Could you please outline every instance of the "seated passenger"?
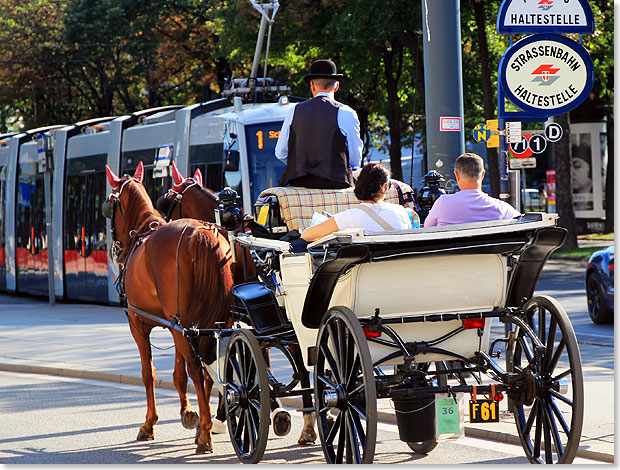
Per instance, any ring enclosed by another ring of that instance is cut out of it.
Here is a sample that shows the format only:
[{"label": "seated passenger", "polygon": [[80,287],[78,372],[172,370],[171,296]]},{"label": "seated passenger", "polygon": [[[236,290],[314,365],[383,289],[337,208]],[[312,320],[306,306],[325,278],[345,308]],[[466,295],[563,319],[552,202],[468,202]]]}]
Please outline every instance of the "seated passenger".
[{"label": "seated passenger", "polygon": [[454,194],[442,195],[435,202],[424,222],[424,227],[438,226],[514,218],[519,217],[521,214],[509,204],[492,197],[482,191],[482,182],[485,173],[483,159],[475,153],[464,153],[457,158],[454,167],[454,172],[460,191]]},{"label": "seated passenger", "polygon": [[411,228],[411,221],[407,210],[402,206],[395,204],[383,202],[390,183],[390,172],[386,167],[378,163],[369,163],[363,167],[359,175],[354,191],[357,198],[362,203],[358,206],[339,213],[321,223],[303,230],[301,237],[306,241],[310,242],[336,231],[352,228],[361,228],[368,232],[379,232],[387,230],[402,230]]}]

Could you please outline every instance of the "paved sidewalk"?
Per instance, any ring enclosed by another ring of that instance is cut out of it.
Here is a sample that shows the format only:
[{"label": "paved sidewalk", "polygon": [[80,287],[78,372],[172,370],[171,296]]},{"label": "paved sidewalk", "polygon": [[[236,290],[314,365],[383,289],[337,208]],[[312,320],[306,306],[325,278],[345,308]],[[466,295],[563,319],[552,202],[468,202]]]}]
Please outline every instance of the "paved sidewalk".
[{"label": "paved sidewalk", "polygon": [[[130,334],[125,315],[121,308],[95,305],[62,303],[52,307],[45,300],[5,295],[0,295],[0,370],[57,375],[142,385],[139,356],[137,348]],[[585,379],[585,416],[579,456],[613,463],[614,447],[614,407],[602,407],[600,401],[603,396],[606,403],[613,403],[614,391],[614,370],[591,366],[584,371]],[[174,363],[174,350],[169,332],[161,328],[153,330],[151,340],[153,345],[164,349],[153,349],[153,358],[157,373],[157,387],[173,389],[172,374]],[[506,412],[502,414],[503,423],[496,424],[473,425],[466,422],[465,435],[519,444],[512,414]],[[391,400],[379,400],[379,420],[389,422],[396,422]],[[506,398],[502,403],[502,410],[506,409]],[[284,404],[295,406],[295,401]]]}]

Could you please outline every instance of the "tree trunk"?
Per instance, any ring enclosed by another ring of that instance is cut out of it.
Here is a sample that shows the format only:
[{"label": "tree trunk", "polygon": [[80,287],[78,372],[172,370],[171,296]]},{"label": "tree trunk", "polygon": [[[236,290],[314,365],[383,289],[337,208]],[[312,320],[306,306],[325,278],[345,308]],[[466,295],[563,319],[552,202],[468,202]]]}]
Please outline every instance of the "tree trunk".
[{"label": "tree trunk", "polygon": [[389,148],[391,172],[393,178],[402,181],[401,148],[401,115],[398,96],[398,80],[394,74],[394,49],[395,45],[393,44],[391,49],[386,47],[383,55],[387,94],[387,116],[389,128],[389,135],[390,139]]},{"label": "tree trunk", "polygon": [[[477,29],[477,33],[481,66],[481,74],[483,97],[484,112],[485,120],[490,120],[494,118],[495,114],[495,102],[491,79],[491,74],[489,60],[489,55],[486,31],[485,11],[485,7],[484,3],[478,2],[474,2],[473,6]],[[487,148],[487,158],[491,191],[493,197],[499,197],[500,189],[500,175],[498,153],[497,148]]]},{"label": "tree trunk", "polygon": [[562,139],[553,145],[556,176],[556,205],[559,217],[558,221],[558,225],[567,229],[568,233],[566,240],[563,246],[569,248],[573,248],[577,247],[576,221],[575,216],[573,200],[573,186],[572,161],[570,135],[570,120],[568,112],[554,118],[555,122],[562,126],[564,132]]},{"label": "tree trunk", "polygon": [[613,109],[608,110],[607,123],[607,141],[608,155],[606,175],[606,179],[605,210],[606,214],[605,229],[605,233],[610,233],[614,231],[614,150],[614,124]]}]

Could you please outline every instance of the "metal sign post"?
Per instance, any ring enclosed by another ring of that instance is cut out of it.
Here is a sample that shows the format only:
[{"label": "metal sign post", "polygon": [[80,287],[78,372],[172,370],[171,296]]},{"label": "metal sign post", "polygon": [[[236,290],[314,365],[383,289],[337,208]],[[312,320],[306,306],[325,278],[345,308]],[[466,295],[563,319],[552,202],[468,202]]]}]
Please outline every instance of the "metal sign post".
[{"label": "metal sign post", "polygon": [[48,257],[48,279],[49,301],[49,305],[55,305],[55,287],[53,242],[54,238],[52,232],[53,228],[52,221],[52,198],[51,175],[53,170],[52,165],[52,153],[51,142],[49,141],[50,135],[43,133],[36,135],[38,158],[38,166],[39,172],[44,172],[44,192],[45,206],[47,249]]}]

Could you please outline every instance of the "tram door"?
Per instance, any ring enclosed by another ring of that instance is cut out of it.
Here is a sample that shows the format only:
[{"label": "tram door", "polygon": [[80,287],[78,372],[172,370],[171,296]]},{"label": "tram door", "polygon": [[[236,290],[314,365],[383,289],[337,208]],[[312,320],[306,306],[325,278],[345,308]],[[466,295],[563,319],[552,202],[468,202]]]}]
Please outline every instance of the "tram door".
[{"label": "tram door", "polygon": [[43,175],[38,174],[36,161],[26,161],[20,162],[18,169],[17,201],[16,210],[16,266],[17,288],[18,292],[43,295],[48,292],[48,281],[47,270],[48,266],[47,251],[47,238],[45,221],[44,188]]},{"label": "tram door", "polygon": [[[106,225],[101,209],[106,196],[106,177],[104,171],[92,169],[93,157],[68,160],[65,202],[65,212],[64,235],[66,294],[68,299],[91,300],[106,302],[108,297],[107,276],[107,256],[105,235]],[[102,165],[96,165],[104,168],[106,155],[101,155]],[[89,169],[85,169],[83,160],[89,160]]]}]

